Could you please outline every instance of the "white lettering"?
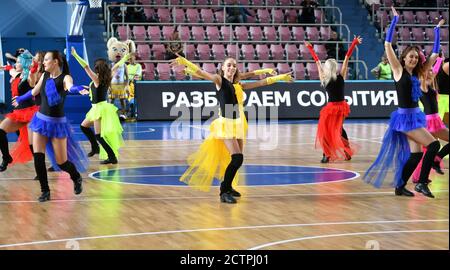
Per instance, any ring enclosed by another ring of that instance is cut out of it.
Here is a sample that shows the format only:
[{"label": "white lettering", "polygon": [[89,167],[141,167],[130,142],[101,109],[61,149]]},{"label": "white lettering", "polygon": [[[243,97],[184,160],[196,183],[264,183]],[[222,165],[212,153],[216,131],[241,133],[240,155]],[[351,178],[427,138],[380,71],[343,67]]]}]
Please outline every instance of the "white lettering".
[{"label": "white lettering", "polygon": [[286,91],[282,94],[280,93],[282,92],[275,92],[275,105],[278,106],[282,103],[286,103],[286,106],[289,107],[291,106],[290,92]]},{"label": "white lettering", "polygon": [[299,104],[300,105],[304,107],[307,107],[311,105],[311,102],[307,101],[308,102],[304,102],[302,97],[305,95],[309,96],[309,92],[307,91],[300,91],[297,96],[297,100]]},{"label": "white lettering", "polygon": [[191,105],[185,92],[180,92],[175,106],[178,107],[180,107],[180,105],[183,105],[187,107],[191,107]]},{"label": "white lettering", "polygon": [[175,101],[175,94],[171,92],[162,92],[162,100],[163,106],[164,108],[168,107],[168,103],[170,103],[174,101]]},{"label": "white lettering", "polygon": [[196,91],[190,92],[193,99],[192,106],[192,107],[197,108],[202,107],[203,105],[203,97],[202,92]]}]

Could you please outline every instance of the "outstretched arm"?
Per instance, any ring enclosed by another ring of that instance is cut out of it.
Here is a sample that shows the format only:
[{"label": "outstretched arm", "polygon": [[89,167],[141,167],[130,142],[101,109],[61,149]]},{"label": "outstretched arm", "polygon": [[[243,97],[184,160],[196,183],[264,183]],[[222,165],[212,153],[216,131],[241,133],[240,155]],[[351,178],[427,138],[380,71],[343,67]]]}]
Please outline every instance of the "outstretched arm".
[{"label": "outstretched arm", "polygon": [[244,79],[250,78],[256,75],[267,74],[273,75],[277,75],[277,73],[274,69],[268,68],[264,69],[260,69],[253,71],[248,72],[240,73],[240,79],[242,80],[246,80]]},{"label": "outstretched arm", "polygon": [[322,68],[321,63],[316,53],[315,52],[313,47],[312,44],[306,41],[304,43],[305,47],[306,46],[314,60],[318,68],[319,76],[322,80],[323,75],[323,71]]},{"label": "outstretched arm", "polygon": [[387,57],[393,73],[394,80],[397,81],[401,78],[402,71],[403,69],[392,47],[392,40],[395,30],[395,26],[398,21],[399,17],[398,13],[397,12],[394,7],[391,7],[394,17],[389,28],[387,33],[386,34],[385,42],[384,45]]},{"label": "outstretched arm", "polygon": [[66,75],[64,78],[64,84],[65,90],[70,92],[71,93],[76,94],[80,94],[85,95],[89,94],[89,91],[86,89],[88,88],[87,86],[75,85],[73,83],[73,79],[70,75]]},{"label": "outstretched arm", "polygon": [[355,37],[344,59],[344,61],[342,67],[340,71],[341,76],[345,79],[346,79],[348,72],[348,63],[351,56],[355,47],[360,44],[362,43],[362,39],[360,36],[356,36],[358,37]]},{"label": "outstretched arm", "polygon": [[265,79],[254,82],[246,83],[241,83],[243,89],[246,90],[255,88],[263,86],[270,85],[279,81],[293,82],[292,74],[290,73],[285,73],[287,74],[283,74],[271,77],[265,78]]},{"label": "outstretched arm", "polygon": [[185,72],[194,76],[207,80],[209,80],[220,86],[221,84],[221,78],[219,75],[206,72],[201,69],[196,65],[178,54],[175,55],[179,56],[175,59],[171,61],[170,65],[173,67],[173,66],[182,65],[186,66]]},{"label": "outstretched arm", "polygon": [[43,82],[44,74],[42,74],[41,77],[38,82],[34,87],[34,88],[30,90],[26,93],[20,96],[13,97],[12,100],[12,104],[15,108],[16,107],[21,103],[32,98],[34,96],[38,95],[42,86]]},{"label": "outstretched arm", "polygon": [[72,55],[82,67],[83,67],[87,74],[94,83],[95,87],[98,87],[99,85],[99,79],[97,74],[93,72],[86,61],[78,55],[74,47],[71,48],[71,53]]}]

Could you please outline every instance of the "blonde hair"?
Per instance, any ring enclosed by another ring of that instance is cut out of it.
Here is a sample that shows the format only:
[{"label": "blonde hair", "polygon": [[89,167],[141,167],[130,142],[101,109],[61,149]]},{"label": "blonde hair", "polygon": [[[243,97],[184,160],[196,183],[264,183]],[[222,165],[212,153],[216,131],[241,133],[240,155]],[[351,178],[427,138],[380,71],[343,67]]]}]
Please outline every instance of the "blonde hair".
[{"label": "blonde hair", "polygon": [[324,87],[328,85],[331,80],[333,80],[333,81],[337,79],[337,69],[338,65],[336,60],[334,59],[327,59],[322,67],[323,73],[321,80],[321,85]]}]

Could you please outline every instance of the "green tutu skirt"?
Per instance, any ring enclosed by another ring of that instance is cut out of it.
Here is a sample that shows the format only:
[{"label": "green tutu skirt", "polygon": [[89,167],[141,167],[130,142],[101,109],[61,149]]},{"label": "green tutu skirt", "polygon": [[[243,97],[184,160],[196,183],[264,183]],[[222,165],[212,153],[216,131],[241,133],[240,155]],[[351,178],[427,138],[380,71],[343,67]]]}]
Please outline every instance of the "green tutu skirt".
[{"label": "green tutu skirt", "polygon": [[[123,129],[119,119],[117,113],[118,108],[111,104],[105,101],[103,101],[96,104],[92,104],[92,107],[86,115],[86,119],[89,121],[95,121],[100,119],[101,123],[101,136],[108,144],[112,149],[117,158],[119,155],[119,149],[123,144],[123,140],[122,135]],[[107,159],[108,156],[105,150],[100,146],[100,159]]]},{"label": "green tutu skirt", "polygon": [[444,117],[445,113],[448,113],[449,111],[449,95],[441,94],[438,97],[438,102],[439,114],[442,120]]}]

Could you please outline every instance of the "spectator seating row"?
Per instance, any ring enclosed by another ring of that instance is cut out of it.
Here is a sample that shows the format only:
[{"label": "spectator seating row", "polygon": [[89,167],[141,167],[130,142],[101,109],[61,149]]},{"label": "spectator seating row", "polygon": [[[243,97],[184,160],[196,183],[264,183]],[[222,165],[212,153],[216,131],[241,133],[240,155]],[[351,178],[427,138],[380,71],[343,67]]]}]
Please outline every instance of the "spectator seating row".
[{"label": "spectator seating row", "polygon": [[[202,41],[206,40],[213,41],[245,41],[249,40],[256,41],[301,41],[306,40],[317,41],[322,40],[327,41],[330,37],[331,28],[327,26],[318,27],[312,26],[305,27],[301,26],[285,26],[281,25],[277,26],[217,26],[213,25],[207,26],[200,26],[181,26],[177,27],[182,41],[191,41],[189,40]],[[169,25],[160,26],[156,25],[147,26],[137,25],[130,27],[126,25],[119,25],[117,28],[117,35],[121,40],[131,39],[139,41],[151,40],[155,41],[164,40],[169,40],[176,27]]]},{"label": "spectator seating row", "polygon": [[[239,59],[252,60],[299,60],[303,59],[308,60],[312,59],[308,49],[302,44],[291,44],[287,43],[275,44],[264,44],[242,44],[238,46],[237,44],[186,44],[184,51],[185,56],[189,59],[206,60],[221,60],[228,56]],[[139,58],[143,60],[164,60],[165,48],[164,44],[155,44],[151,45],[144,43],[137,43],[137,53]],[[314,48],[317,54],[320,59],[326,59],[327,55],[327,50],[323,44],[315,44]]]}]

